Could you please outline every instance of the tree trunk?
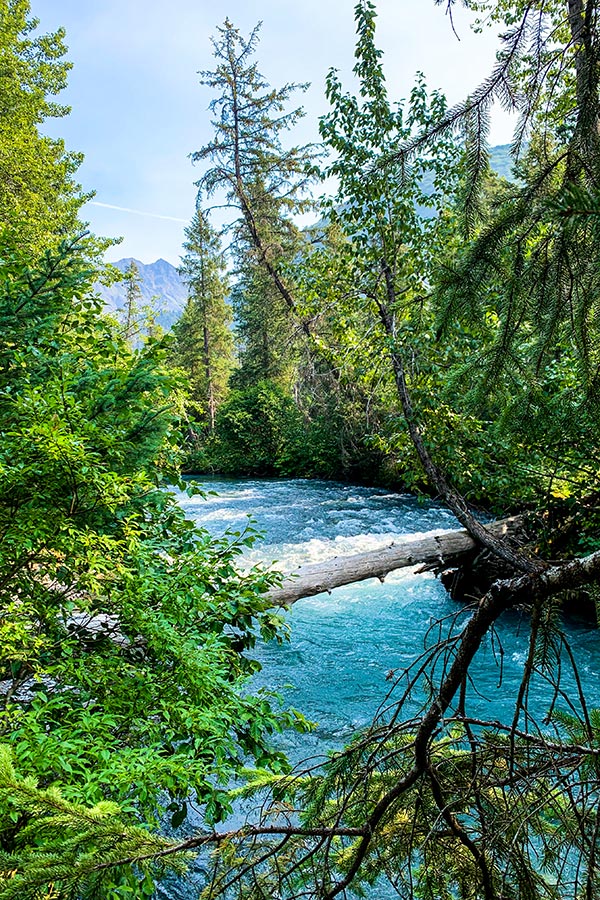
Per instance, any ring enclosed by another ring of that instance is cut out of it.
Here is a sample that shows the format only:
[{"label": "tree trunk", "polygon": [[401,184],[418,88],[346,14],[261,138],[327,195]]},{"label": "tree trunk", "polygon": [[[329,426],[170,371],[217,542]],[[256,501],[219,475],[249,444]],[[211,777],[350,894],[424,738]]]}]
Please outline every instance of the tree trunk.
[{"label": "tree trunk", "polygon": [[575,54],[575,62],[577,117],[575,130],[571,144],[576,150],[576,159],[570,151],[566,176],[574,178],[589,161],[597,156],[600,142],[598,111],[598,91],[599,87],[598,68],[598,51],[594,36],[595,17],[597,13],[595,0],[567,0],[568,18],[572,44]]},{"label": "tree trunk", "polygon": [[212,375],[210,351],[209,334],[205,316],[205,321],[203,325],[203,345],[204,355],[205,373],[207,381],[207,402],[209,423],[210,431],[213,432],[215,427],[215,422],[216,406],[214,396],[214,389]]},{"label": "tree trunk", "polygon": [[396,294],[392,270],[384,259],[381,266],[385,281],[388,304],[377,301],[381,322],[386,333],[391,340],[389,355],[398,394],[410,437],[429,483],[473,538],[519,572],[532,573],[541,571],[546,567],[543,561],[531,558],[506,544],[501,536],[497,536],[488,530],[473,516],[465,500],[449,482],[445,475],[432,458],[426,445],[414,412],[406,378],[403,356],[397,345],[397,338],[394,312],[396,305]]},{"label": "tree trunk", "polygon": [[[268,597],[277,605],[291,604],[304,597],[313,596],[325,591],[330,592],[333,588],[372,578],[383,580],[388,573],[397,569],[418,565],[448,568],[477,547],[477,541],[465,530],[457,530],[434,533],[417,537],[408,535],[386,547],[349,556],[335,557],[325,562],[301,566],[293,573],[286,575],[281,587],[271,589]],[[482,526],[488,535],[506,540],[520,532],[522,525],[522,517],[517,516]]]}]

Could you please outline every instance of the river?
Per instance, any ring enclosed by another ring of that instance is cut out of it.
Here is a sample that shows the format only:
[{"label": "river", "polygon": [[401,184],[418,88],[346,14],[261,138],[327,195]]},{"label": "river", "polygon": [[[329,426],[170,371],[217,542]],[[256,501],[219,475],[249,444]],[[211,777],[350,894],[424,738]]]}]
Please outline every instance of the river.
[{"label": "river", "polygon": [[[389,575],[383,584],[375,580],[340,588],[329,594],[298,601],[287,614],[292,636],[288,644],[260,646],[256,655],[263,667],[254,684],[281,692],[288,706],[294,706],[317,725],[309,735],[285,734],[278,741],[294,762],[322,755],[330,748],[342,746],[355,731],[369,722],[389,690],[389,670],[402,670],[422,651],[430,624],[444,617],[456,615],[457,607],[434,575],[403,570]],[[245,564],[276,562],[283,572],[298,565],[382,546],[403,534],[418,534],[457,527],[450,512],[410,496],[382,490],[321,481],[293,480],[203,480],[203,488],[217,493],[202,497],[178,497],[188,516],[215,535],[246,528],[249,514],[265,537],[245,554]],[[478,693],[471,708],[483,718],[509,720],[527,649],[528,629],[516,612],[500,621],[496,641],[487,641],[479,651],[474,670]],[[576,650],[583,681],[595,706],[600,668],[600,643],[597,630],[588,623],[572,621],[567,624],[568,637]],[[547,703],[548,688],[542,678],[533,684],[531,701],[540,712]]]}]

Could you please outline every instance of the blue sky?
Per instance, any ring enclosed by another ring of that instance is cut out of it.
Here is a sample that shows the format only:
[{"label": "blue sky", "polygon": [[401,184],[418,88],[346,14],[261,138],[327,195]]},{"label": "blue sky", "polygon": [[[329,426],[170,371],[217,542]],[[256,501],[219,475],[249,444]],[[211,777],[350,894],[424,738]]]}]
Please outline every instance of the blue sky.
[{"label": "blue sky", "polygon": [[[124,239],[107,253],[110,261],[131,255],[147,263],[162,257],[178,265],[185,225],[193,216],[195,199],[194,181],[201,175],[187,157],[210,139],[209,92],[199,86],[198,70],[212,68],[210,37],[226,17],[247,34],[260,19],[263,23],[257,57],[261,71],[275,87],[287,82],[312,82],[302,101],[308,113],[292,139],[296,143],[317,139],[317,117],[328,110],[323,91],[326,72],[332,65],[340,70],[345,83],[351,86],[354,42],[353,0],[225,0],[85,0],[31,0],[32,14],[39,18],[41,31],[49,31],[61,25],[67,29],[68,57],[73,63],[69,86],[61,99],[73,107],[70,117],[45,124],[46,132],[63,137],[70,149],[84,152],[86,158],[79,175],[85,190],[96,190],[96,197],[83,211],[95,233]],[[460,9],[455,16],[456,38],[443,8],[435,6],[433,0],[378,0],[378,42],[382,49],[390,97],[400,99],[410,92],[416,70],[424,71],[429,87],[444,90],[451,104],[461,100],[484,78],[493,64],[497,40],[494,33],[472,34],[466,14]],[[507,143],[510,139],[510,120],[500,112],[493,121],[492,143]]]}]

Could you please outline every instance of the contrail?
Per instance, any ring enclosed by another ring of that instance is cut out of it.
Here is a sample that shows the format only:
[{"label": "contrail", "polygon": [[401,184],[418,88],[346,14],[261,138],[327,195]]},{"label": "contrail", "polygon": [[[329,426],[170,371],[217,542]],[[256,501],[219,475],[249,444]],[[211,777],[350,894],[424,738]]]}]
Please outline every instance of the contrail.
[{"label": "contrail", "polygon": [[106,208],[133,214],[181,223],[188,224],[188,220],[166,215],[156,214],[110,204],[97,201],[89,201],[90,205],[94,205],[99,207]]}]

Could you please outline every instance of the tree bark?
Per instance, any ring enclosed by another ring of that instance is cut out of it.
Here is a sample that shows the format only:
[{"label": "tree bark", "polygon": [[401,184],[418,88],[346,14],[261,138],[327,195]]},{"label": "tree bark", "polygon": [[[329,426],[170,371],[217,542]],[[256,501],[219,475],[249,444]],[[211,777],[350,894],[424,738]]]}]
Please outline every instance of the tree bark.
[{"label": "tree bark", "polygon": [[[447,567],[458,561],[462,557],[477,548],[478,543],[465,529],[435,533],[418,537],[408,535],[386,547],[349,556],[335,557],[325,562],[301,566],[294,572],[286,575],[281,586],[270,591],[269,597],[275,605],[289,605],[304,597],[309,597],[345,585],[372,578],[383,580],[388,573],[401,568],[419,565]],[[515,516],[482,527],[488,535],[506,540],[521,531],[522,517]]]},{"label": "tree bark", "polygon": [[495,535],[487,529],[473,516],[465,500],[449,482],[442,470],[436,465],[425,443],[421,429],[415,415],[407,383],[403,356],[397,345],[396,325],[395,321],[396,295],[393,273],[387,261],[382,260],[382,272],[384,276],[388,304],[377,301],[381,322],[386,333],[391,342],[389,356],[398,394],[410,437],[429,483],[476,542],[487,548],[499,558],[510,565],[517,571],[531,574],[541,571],[546,567],[542,560],[531,558],[518,550],[514,550],[501,537]]},{"label": "tree bark", "polygon": [[573,153],[569,152],[568,176],[573,178],[597,155],[600,144],[598,105],[599,80],[598,75],[598,50],[594,38],[594,34],[597,12],[595,0],[567,0],[568,18],[572,45],[575,52],[575,66],[577,114],[575,132],[571,143],[576,149],[579,158],[573,160]]}]

